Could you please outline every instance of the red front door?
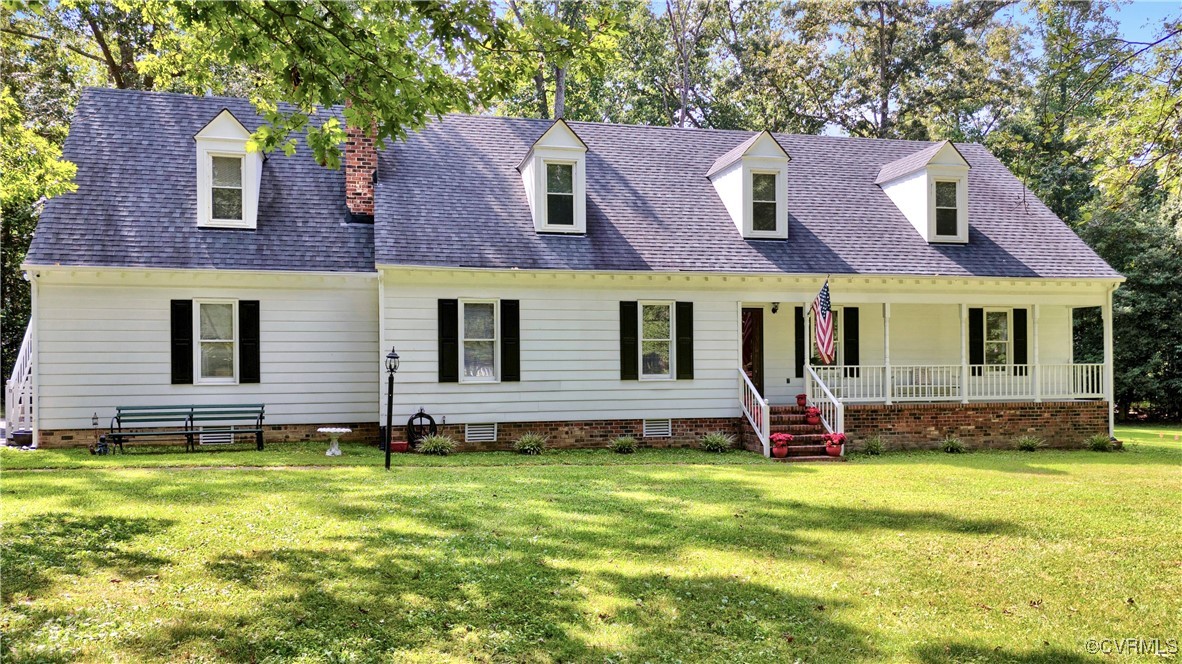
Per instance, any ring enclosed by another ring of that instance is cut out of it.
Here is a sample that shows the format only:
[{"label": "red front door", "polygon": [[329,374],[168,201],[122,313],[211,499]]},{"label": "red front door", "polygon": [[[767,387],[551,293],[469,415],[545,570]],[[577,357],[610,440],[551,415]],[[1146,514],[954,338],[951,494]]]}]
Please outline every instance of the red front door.
[{"label": "red front door", "polygon": [[742,365],[745,372],[761,395],[764,394],[763,325],[763,308],[742,308]]}]

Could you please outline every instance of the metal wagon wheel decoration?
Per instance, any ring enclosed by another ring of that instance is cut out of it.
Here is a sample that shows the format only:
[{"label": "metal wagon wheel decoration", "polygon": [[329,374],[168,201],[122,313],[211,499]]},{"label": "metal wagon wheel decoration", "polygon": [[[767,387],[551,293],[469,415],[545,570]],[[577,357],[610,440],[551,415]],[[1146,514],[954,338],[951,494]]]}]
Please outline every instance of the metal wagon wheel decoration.
[{"label": "metal wagon wheel decoration", "polygon": [[408,420],[406,428],[408,446],[412,449],[416,449],[419,441],[423,438],[429,435],[436,435],[438,431],[436,423],[433,417],[428,414],[422,409]]}]

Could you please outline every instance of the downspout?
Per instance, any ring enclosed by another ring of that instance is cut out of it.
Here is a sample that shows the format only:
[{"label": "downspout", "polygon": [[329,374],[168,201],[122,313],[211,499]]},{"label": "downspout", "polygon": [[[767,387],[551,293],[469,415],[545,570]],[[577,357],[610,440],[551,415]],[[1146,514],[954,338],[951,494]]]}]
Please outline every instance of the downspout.
[{"label": "downspout", "polygon": [[[384,269],[378,268],[377,288],[378,298],[378,307],[377,311],[379,332],[378,347],[378,358],[383,357],[386,343],[384,307]],[[383,362],[378,361],[378,398],[377,419],[379,430],[385,420],[384,412],[385,395],[383,391],[385,383],[385,370]]]},{"label": "downspout", "polygon": [[1104,372],[1105,394],[1108,404],[1108,428],[1110,437],[1115,436],[1115,409],[1116,405],[1114,399],[1114,367],[1113,294],[1120,284],[1114,283],[1107,288],[1105,301],[1103,305],[1104,349]]},{"label": "downspout", "polygon": [[31,365],[32,393],[31,411],[32,417],[32,448],[38,448],[40,436],[39,415],[40,408],[39,371],[39,331],[38,318],[39,313],[38,300],[39,291],[38,282],[39,274],[33,271],[25,271],[30,283],[30,319]]}]

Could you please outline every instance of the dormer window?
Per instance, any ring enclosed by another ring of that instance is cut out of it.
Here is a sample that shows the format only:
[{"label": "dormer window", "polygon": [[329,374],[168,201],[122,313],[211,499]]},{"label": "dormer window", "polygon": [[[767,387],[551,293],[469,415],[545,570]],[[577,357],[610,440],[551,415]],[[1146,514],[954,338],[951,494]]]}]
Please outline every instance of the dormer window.
[{"label": "dormer window", "polygon": [[967,243],[969,239],[968,200],[968,182],[969,164],[951,142],[944,141],[881,166],[876,182],[921,236],[929,243]]},{"label": "dormer window", "polygon": [[536,231],[540,233],[581,234],[586,232],[586,145],[563,120],[557,120],[533,145],[518,166]]},{"label": "dormer window", "polygon": [[256,228],[258,203],[263,160],[259,153],[246,150],[250,132],[227,110],[223,110],[195,135],[197,172],[196,176],[197,227],[249,229]]},{"label": "dormer window", "polygon": [[212,218],[213,222],[234,223],[241,223],[243,216],[243,179],[242,174],[243,158],[236,156],[211,156],[212,184],[211,198],[212,202]]},{"label": "dormer window", "polygon": [[774,232],[777,227],[777,188],[776,183],[777,177],[775,173],[752,173],[752,230],[759,232]]},{"label": "dormer window", "polygon": [[575,220],[575,196],[574,178],[575,163],[562,163],[546,162],[546,216],[545,225],[573,227]]},{"label": "dormer window", "polygon": [[714,185],[719,196],[742,236],[751,239],[786,239],[788,234],[787,193],[787,179],[788,155],[770,133],[763,132],[748,139],[717,159],[706,175]]}]

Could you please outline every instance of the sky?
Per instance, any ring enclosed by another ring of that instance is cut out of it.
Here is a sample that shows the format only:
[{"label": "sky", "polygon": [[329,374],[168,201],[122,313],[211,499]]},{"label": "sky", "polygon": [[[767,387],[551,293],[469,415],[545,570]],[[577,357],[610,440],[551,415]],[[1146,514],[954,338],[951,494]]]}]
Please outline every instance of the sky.
[{"label": "sky", "polygon": [[1141,0],[1119,7],[1115,16],[1119,23],[1123,38],[1132,41],[1151,41],[1153,37],[1160,29],[1166,19],[1179,17],[1182,13],[1182,1],[1167,2],[1152,0]]}]

